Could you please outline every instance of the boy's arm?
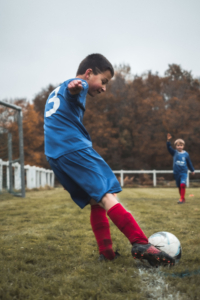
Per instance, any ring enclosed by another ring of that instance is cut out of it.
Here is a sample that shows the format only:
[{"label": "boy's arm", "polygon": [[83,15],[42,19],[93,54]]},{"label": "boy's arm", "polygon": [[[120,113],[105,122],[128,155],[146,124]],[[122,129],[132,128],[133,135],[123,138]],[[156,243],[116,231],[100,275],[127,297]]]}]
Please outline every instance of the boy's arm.
[{"label": "boy's arm", "polygon": [[171,147],[171,145],[170,141],[169,141],[172,137],[170,133],[168,133],[167,136],[167,148],[169,152],[173,157],[176,151]]},{"label": "boy's arm", "polygon": [[69,91],[71,95],[75,95],[80,93],[83,88],[81,80],[72,80],[68,85],[68,91]]},{"label": "boy's arm", "polygon": [[194,175],[195,174],[195,170],[190,159],[189,154],[188,154],[186,158],[186,161],[189,169],[192,173]]}]

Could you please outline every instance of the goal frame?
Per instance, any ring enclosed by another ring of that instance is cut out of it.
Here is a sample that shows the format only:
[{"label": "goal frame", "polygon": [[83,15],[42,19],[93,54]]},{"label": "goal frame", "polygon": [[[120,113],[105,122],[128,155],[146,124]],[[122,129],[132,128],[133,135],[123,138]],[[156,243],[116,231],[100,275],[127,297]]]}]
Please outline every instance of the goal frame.
[{"label": "goal frame", "polygon": [[[9,166],[12,166],[12,163],[19,162],[21,167],[21,193],[12,193],[16,196],[25,197],[25,185],[24,166],[24,151],[23,132],[23,117],[22,108],[19,106],[5,102],[0,100],[0,105],[2,105],[8,107],[17,111],[18,130],[19,136],[19,155],[20,157],[18,159],[12,160],[9,159]],[[10,186],[12,186],[11,184]]]}]

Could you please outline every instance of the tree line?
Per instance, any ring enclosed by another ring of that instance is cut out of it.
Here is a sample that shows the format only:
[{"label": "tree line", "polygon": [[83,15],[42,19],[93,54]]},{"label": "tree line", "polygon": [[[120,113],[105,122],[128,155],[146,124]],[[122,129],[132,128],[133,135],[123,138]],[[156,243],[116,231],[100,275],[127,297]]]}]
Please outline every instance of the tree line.
[{"label": "tree line", "polygon": [[[115,76],[108,85],[107,91],[94,98],[87,96],[86,111],[84,117],[84,124],[90,135],[93,142],[94,149],[104,158],[111,168],[117,170],[121,169],[128,170],[153,169],[168,170],[172,169],[172,158],[168,153],[166,147],[166,136],[169,131],[173,138],[172,142],[178,138],[184,139],[186,143],[185,150],[189,152],[192,161],[196,169],[200,169],[200,158],[199,154],[200,144],[200,80],[192,76],[191,72],[184,70],[179,65],[173,64],[168,67],[163,77],[150,72],[140,75],[133,75],[129,65],[120,65],[115,68]],[[46,161],[44,153],[44,136],[43,132],[44,110],[45,104],[49,94],[56,86],[51,85],[41,90],[34,98],[31,105],[24,99],[16,100],[15,103],[23,108],[24,151],[25,155],[25,164],[35,165],[42,167],[49,168],[48,162]],[[18,146],[18,130],[15,118],[7,118],[13,114],[12,110],[7,109],[5,114],[4,107],[0,107],[0,127],[7,129],[13,133],[13,159],[19,157]],[[3,149],[6,143],[6,131],[1,129],[0,140],[0,158],[2,157]]]}]

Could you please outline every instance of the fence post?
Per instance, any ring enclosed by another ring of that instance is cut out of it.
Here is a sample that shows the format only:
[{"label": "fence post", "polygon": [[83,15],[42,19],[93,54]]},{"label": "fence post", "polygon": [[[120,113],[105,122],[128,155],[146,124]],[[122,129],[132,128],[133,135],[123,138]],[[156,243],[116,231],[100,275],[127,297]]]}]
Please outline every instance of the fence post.
[{"label": "fence post", "polygon": [[40,168],[38,167],[36,167],[36,187],[39,188],[40,186],[40,181],[41,183],[40,176]]},{"label": "fence post", "polygon": [[9,175],[10,177],[9,172],[9,165],[7,161],[6,166],[6,187],[9,192],[10,186],[10,184]]},{"label": "fence post", "polygon": [[45,187],[46,183],[46,172],[44,168],[41,168],[41,186],[44,187]]},{"label": "fence post", "polygon": [[188,174],[187,178],[187,182],[186,183],[187,187],[189,187],[189,169],[187,173],[188,173],[187,176]]},{"label": "fence post", "polygon": [[153,170],[153,186],[155,187],[157,183],[156,180],[156,170]]},{"label": "fence post", "polygon": [[55,185],[55,175],[53,171],[52,172],[52,187],[56,186]]},{"label": "fence post", "polygon": [[31,174],[32,188],[36,188],[37,184],[36,186],[36,168],[37,167],[33,166],[31,168]]},{"label": "fence post", "polygon": [[20,190],[21,188],[21,167],[19,163],[15,163],[14,165],[13,163],[14,169],[14,186],[16,190]]},{"label": "fence post", "polygon": [[30,166],[28,165],[25,166],[26,178],[26,188],[28,188],[29,190],[30,186]]},{"label": "fence post", "polygon": [[48,170],[47,173],[47,185],[50,186],[51,186],[50,176],[50,172],[52,171]]},{"label": "fence post", "polygon": [[20,158],[21,176],[21,191],[22,197],[25,197],[25,182],[24,165],[24,151],[23,134],[23,117],[22,110],[19,110],[18,113],[18,125],[19,143],[19,150]]},{"label": "fence post", "polygon": [[123,187],[124,183],[123,174],[123,170],[120,171],[121,177],[121,187]]},{"label": "fence post", "polygon": [[36,180],[36,168],[37,167],[33,166],[26,165],[27,182],[27,188],[32,189],[37,187]]},{"label": "fence post", "polygon": [[2,191],[3,187],[3,168],[2,159],[0,159],[0,193]]},{"label": "fence post", "polygon": [[9,167],[9,192],[11,193],[13,189],[12,176],[12,134],[10,133],[8,133],[8,151]]},{"label": "fence post", "polygon": [[50,186],[53,187],[54,187],[55,183],[55,176],[53,171],[49,171],[51,172],[50,175],[51,175],[50,180]]}]

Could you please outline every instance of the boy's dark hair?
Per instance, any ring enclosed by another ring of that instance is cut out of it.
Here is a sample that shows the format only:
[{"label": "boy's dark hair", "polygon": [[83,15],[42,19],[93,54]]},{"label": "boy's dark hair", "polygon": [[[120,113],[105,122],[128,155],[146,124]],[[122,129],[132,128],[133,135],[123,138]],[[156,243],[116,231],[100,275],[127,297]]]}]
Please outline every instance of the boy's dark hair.
[{"label": "boy's dark hair", "polygon": [[114,76],[114,70],[112,65],[103,55],[99,54],[90,54],[92,55],[88,55],[80,64],[77,71],[76,76],[81,75],[83,75],[86,71],[86,70],[91,68],[94,74],[96,75],[104,72],[108,69],[111,73],[112,77]]}]

